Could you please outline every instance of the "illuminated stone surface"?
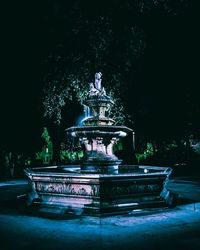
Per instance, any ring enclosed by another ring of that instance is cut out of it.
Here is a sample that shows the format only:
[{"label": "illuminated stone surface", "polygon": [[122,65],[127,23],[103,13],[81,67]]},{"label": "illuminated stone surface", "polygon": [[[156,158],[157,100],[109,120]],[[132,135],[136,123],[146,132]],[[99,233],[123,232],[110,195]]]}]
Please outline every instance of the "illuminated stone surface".
[{"label": "illuminated stone surface", "polygon": [[118,173],[105,173],[97,174],[84,172],[78,167],[73,167],[53,167],[26,169],[26,174],[29,179],[32,190],[28,195],[27,204],[38,211],[47,212],[54,211],[62,214],[71,213],[85,215],[95,215],[97,216],[127,213],[136,208],[167,205],[165,199],[161,197],[161,193],[164,187],[163,184],[171,170],[162,167],[122,166],[119,168]]}]

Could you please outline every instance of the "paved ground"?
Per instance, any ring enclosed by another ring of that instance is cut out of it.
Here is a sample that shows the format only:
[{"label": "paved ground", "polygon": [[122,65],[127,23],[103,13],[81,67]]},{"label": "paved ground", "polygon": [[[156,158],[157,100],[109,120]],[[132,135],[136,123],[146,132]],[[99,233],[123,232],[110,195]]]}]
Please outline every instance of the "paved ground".
[{"label": "paved ground", "polygon": [[179,193],[182,197],[191,198],[190,203],[180,204],[174,209],[162,209],[138,211],[126,216],[114,216],[101,219],[90,217],[70,217],[63,219],[48,218],[30,215],[19,211],[15,199],[16,195],[22,194],[28,189],[25,181],[0,182],[0,250],[13,249],[21,249],[65,249],[69,250],[74,249],[102,249],[169,249],[200,249],[200,197],[199,193],[200,187],[200,182],[183,179],[173,180],[169,183],[169,187],[175,192]]}]

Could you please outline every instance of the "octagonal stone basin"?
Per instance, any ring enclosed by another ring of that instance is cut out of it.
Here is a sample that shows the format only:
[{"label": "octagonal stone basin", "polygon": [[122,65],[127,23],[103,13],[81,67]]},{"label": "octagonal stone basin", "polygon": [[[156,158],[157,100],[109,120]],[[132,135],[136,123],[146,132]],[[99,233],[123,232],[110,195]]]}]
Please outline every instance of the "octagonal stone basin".
[{"label": "octagonal stone basin", "polygon": [[141,166],[131,165],[133,166],[120,165],[118,171],[114,173],[91,173],[82,171],[79,166],[67,165],[69,166],[55,166],[35,168],[29,168],[25,170],[31,189],[27,197],[27,205],[37,211],[51,213],[56,213],[63,214],[70,213],[82,215],[96,215],[94,216],[110,215],[128,213],[137,208],[141,208],[148,207],[166,205],[167,203],[165,198],[168,191],[165,189],[165,183],[171,173],[172,168],[149,166]]}]

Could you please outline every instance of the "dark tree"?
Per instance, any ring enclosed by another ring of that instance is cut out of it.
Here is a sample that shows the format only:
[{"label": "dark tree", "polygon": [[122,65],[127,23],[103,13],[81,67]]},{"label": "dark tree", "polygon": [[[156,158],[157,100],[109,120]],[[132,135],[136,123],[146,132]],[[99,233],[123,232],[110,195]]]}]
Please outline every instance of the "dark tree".
[{"label": "dark tree", "polygon": [[[69,100],[77,101],[82,104],[86,96],[89,82],[93,81],[95,72],[99,71],[103,72],[103,84],[107,91],[115,101],[115,107],[110,115],[120,124],[124,123],[133,124],[133,121],[139,124],[138,127],[142,128],[142,123],[145,119],[154,118],[154,114],[151,109],[155,106],[154,100],[149,99],[148,94],[152,91],[148,84],[148,80],[145,76],[146,53],[151,42],[149,39],[149,31],[154,29],[149,25],[154,25],[158,28],[158,22],[164,18],[166,22],[175,20],[185,15],[191,10],[192,1],[186,0],[133,0],[122,1],[118,0],[108,1],[87,1],[76,0],[72,1],[52,1],[47,6],[47,10],[45,18],[44,31],[46,29],[45,38],[48,45],[46,49],[43,62],[44,82],[45,86],[44,93],[44,116],[52,119],[56,124],[62,124],[62,113],[63,107],[70,104]],[[146,129],[146,133],[153,130],[151,129],[155,124]]]}]

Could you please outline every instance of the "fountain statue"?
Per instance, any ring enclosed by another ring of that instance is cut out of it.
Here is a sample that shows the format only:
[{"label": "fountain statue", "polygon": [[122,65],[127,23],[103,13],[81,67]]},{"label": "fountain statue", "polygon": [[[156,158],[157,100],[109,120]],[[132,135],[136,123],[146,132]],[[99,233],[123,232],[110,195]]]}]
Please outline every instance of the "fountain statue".
[{"label": "fountain statue", "polygon": [[113,103],[112,99],[107,95],[105,90],[102,86],[102,74],[99,72],[95,74],[95,82],[91,84],[84,105],[90,110],[89,115],[84,118],[81,125],[72,127],[66,129],[66,135],[73,137],[78,138],[85,152],[84,156],[79,166],[68,165],[66,166],[52,166],[26,169],[25,173],[30,183],[31,191],[28,193],[26,203],[29,207],[41,212],[72,213],[86,215],[108,215],[126,213],[133,211],[134,209],[163,204],[174,205],[172,195],[167,189],[165,184],[171,172],[171,168],[146,166],[130,165],[126,166],[121,164],[122,160],[117,157],[113,151],[114,144],[117,144],[119,139],[135,132],[131,129],[125,126],[116,126],[114,120],[106,116],[106,112],[112,107]]}]

